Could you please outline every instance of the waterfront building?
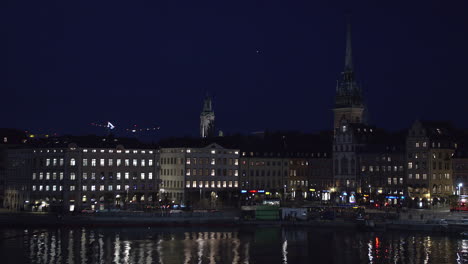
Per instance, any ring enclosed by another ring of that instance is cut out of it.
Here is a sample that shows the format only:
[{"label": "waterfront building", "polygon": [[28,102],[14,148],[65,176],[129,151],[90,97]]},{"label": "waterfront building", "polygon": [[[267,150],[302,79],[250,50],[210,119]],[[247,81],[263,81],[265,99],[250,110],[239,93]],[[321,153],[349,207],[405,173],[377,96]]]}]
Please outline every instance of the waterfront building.
[{"label": "waterfront building", "polygon": [[31,204],[33,210],[78,211],[85,209],[101,210],[108,209],[128,209],[141,210],[148,206],[153,206],[157,204],[158,194],[159,152],[152,147],[141,145],[138,141],[105,137],[75,137],[73,138],[58,138],[49,140],[45,143],[26,150],[30,152],[31,164],[31,170],[28,174],[30,178]]},{"label": "waterfront building", "polygon": [[382,131],[378,131],[379,136],[376,137],[360,151],[359,155],[360,167],[360,179],[359,192],[362,198],[362,202],[369,203],[375,203],[381,205],[404,205],[407,199],[406,184],[406,169],[405,134],[401,133],[390,134]]},{"label": "waterfront building", "polygon": [[455,193],[457,195],[468,195],[467,184],[468,186],[468,151],[465,149],[457,149],[453,158],[452,159],[453,179],[456,190]]},{"label": "waterfront building", "polygon": [[455,139],[455,132],[452,126],[445,122],[415,121],[411,127],[406,138],[407,170],[408,192],[409,195],[416,205],[420,207],[427,206],[432,202],[434,204],[441,202],[447,201],[448,197],[455,193],[452,165],[452,158],[457,146]]},{"label": "waterfront building", "polygon": [[239,149],[227,149],[215,143],[211,143],[203,147],[198,146],[204,142],[199,142],[192,147],[161,148],[161,182],[162,180],[161,194],[169,200],[179,203],[208,208],[218,208],[221,206],[229,206],[235,204],[239,193]]}]

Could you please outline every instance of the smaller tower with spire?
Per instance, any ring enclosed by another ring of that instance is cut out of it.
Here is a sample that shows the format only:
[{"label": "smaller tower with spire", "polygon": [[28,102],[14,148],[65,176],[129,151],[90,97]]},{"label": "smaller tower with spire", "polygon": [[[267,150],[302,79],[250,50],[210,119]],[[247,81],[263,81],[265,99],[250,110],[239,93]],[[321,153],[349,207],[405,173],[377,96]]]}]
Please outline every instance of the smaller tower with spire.
[{"label": "smaller tower with spire", "polygon": [[212,101],[211,97],[207,94],[204,100],[203,109],[200,115],[200,136],[203,138],[211,137],[214,136],[215,130],[214,122],[215,120],[215,116],[212,105]]}]

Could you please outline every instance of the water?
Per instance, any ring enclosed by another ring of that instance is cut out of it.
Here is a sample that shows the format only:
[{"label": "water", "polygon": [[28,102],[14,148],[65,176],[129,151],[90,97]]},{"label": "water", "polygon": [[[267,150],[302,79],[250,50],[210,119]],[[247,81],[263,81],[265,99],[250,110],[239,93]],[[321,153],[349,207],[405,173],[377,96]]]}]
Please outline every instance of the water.
[{"label": "water", "polygon": [[1,230],[0,251],[0,263],[168,263],[311,263],[438,263],[468,263],[468,240],[457,236],[432,235],[417,233],[400,233],[396,232],[376,233],[364,233],[305,228],[295,228],[285,229],[273,228],[232,228],[228,229],[216,228],[189,229],[185,228],[130,228],[118,229],[112,228],[90,229],[86,228],[76,229],[13,229]]}]

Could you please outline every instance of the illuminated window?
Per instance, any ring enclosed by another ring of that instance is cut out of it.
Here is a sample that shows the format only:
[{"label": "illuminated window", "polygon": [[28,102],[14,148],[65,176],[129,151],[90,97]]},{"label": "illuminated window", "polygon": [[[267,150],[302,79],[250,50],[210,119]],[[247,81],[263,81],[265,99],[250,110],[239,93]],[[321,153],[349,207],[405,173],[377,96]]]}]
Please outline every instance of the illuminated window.
[{"label": "illuminated window", "polygon": [[53,166],[57,166],[57,160],[55,157],[53,160]]},{"label": "illuminated window", "polygon": [[36,173],[33,173],[32,175],[32,179],[35,180],[36,178]]},{"label": "illuminated window", "polygon": [[144,180],[145,178],[145,173],[141,173],[141,180]]},{"label": "illuminated window", "polygon": [[129,172],[125,172],[125,180],[128,180],[129,178]]},{"label": "illuminated window", "polygon": [[63,172],[60,172],[60,180],[63,180],[63,174],[64,176]]},{"label": "illuminated window", "polygon": [[113,191],[113,186],[111,185],[108,186],[108,191]]},{"label": "illuminated window", "polygon": [[154,160],[150,159],[148,161],[148,166],[153,166],[153,161]]},{"label": "illuminated window", "polygon": [[106,187],[104,185],[100,185],[100,189],[98,190],[103,191],[104,191],[104,187]]},{"label": "illuminated window", "polygon": [[59,165],[62,166],[64,165],[64,160],[62,157],[59,161]]},{"label": "illuminated window", "polygon": [[205,188],[209,188],[209,181],[205,181]]},{"label": "illuminated window", "polygon": [[113,166],[113,159],[108,159],[108,166]]},{"label": "illuminated window", "polygon": [[36,186],[34,184],[32,187],[32,191],[36,191]]},{"label": "illuminated window", "polygon": [[46,159],[46,166],[50,166],[50,159]]},{"label": "illuminated window", "polygon": [[217,181],[217,188],[221,188],[221,181]]},{"label": "illuminated window", "polygon": [[191,175],[191,171],[192,170],[188,169],[186,171],[186,176],[190,176]]},{"label": "illuminated window", "polygon": [[191,186],[190,185],[190,181],[186,181],[186,188],[190,188]]},{"label": "illuminated window", "polygon": [[85,185],[82,186],[82,191],[87,191],[87,186]]},{"label": "illuminated window", "polygon": [[83,159],[83,166],[88,166],[88,160],[87,159]]},{"label": "illuminated window", "polygon": [[121,174],[122,173],[118,172],[116,174],[116,180],[121,180]]},{"label": "illuminated window", "polygon": [[236,176],[237,178],[238,174],[238,170],[235,170],[234,172],[234,176]]},{"label": "illuminated window", "polygon": [[93,172],[91,174],[91,180],[95,180],[96,178],[96,174],[97,173]]},{"label": "illuminated window", "polygon": [[223,188],[226,188],[227,184],[226,185],[226,181],[223,181]]},{"label": "illuminated window", "polygon": [[84,151],[85,153],[89,151],[87,149],[83,149],[83,153]]},{"label": "illuminated window", "polygon": [[419,142],[416,142],[415,145],[418,149],[420,146]]},{"label": "illuminated window", "polygon": [[412,174],[408,174],[408,179],[412,179]]},{"label": "illuminated window", "polygon": [[138,166],[138,162],[137,159],[133,159],[133,166]]},{"label": "illuminated window", "polygon": [[74,172],[71,172],[70,175],[70,180],[75,180],[76,178],[76,176]]},{"label": "illuminated window", "polygon": [[211,176],[215,176],[215,169],[211,169]]},{"label": "illuminated window", "polygon": [[153,179],[153,174],[154,173],[150,172],[148,174],[148,179],[151,180]]},{"label": "illuminated window", "polygon": [[229,181],[228,183],[228,187],[230,188],[234,187],[232,185],[232,181]]},{"label": "illuminated window", "polygon": [[48,186],[45,186],[45,190],[48,191],[50,190],[50,186],[46,185]]},{"label": "illuminated window", "polygon": [[95,167],[96,165],[96,159],[92,159],[91,162],[91,166]]},{"label": "illuminated window", "polygon": [[408,169],[412,169],[413,167],[413,163],[412,162],[408,162]]},{"label": "illuminated window", "polygon": [[75,186],[73,185],[70,186],[70,191],[74,191],[75,190]]},{"label": "illuminated window", "polygon": [[237,188],[238,186],[238,181],[234,181],[234,187]]},{"label": "illuminated window", "polygon": [[105,159],[100,159],[100,166],[105,166]]},{"label": "illuminated window", "polygon": [[215,154],[217,152],[215,150],[211,150],[211,154]]},{"label": "illuminated window", "polygon": [[46,180],[50,180],[50,172],[47,172],[46,175]]},{"label": "illuminated window", "polygon": [[419,178],[420,175],[419,174],[415,174],[415,179],[419,179],[420,177]]},{"label": "illuminated window", "polygon": [[116,185],[116,189],[117,191],[121,190],[121,185]]},{"label": "illuminated window", "polygon": [[94,185],[91,186],[91,191],[96,191],[96,186]]},{"label": "illuminated window", "polygon": [[75,166],[76,164],[76,162],[74,158],[73,157],[70,161],[70,166]]},{"label": "illuminated window", "polygon": [[119,166],[121,166],[121,159],[117,159],[116,161],[116,165]]},{"label": "illuminated window", "polygon": [[43,186],[41,185],[39,185],[39,191],[43,191]]},{"label": "illuminated window", "polygon": [[197,182],[195,181],[192,182],[192,187],[195,188],[197,187]]}]

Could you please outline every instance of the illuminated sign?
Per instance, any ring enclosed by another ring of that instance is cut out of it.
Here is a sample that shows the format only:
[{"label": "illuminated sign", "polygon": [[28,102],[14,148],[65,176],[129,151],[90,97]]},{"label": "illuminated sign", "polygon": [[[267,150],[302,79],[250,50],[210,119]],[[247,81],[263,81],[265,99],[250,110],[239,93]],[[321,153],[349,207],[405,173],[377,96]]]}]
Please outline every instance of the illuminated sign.
[{"label": "illuminated sign", "polygon": [[249,190],[249,193],[257,193],[257,190]]},{"label": "illuminated sign", "polygon": [[241,190],[241,193],[247,193],[247,190]]},{"label": "illuminated sign", "polygon": [[265,190],[258,190],[258,193],[265,193]]},{"label": "illuminated sign", "polygon": [[310,192],[315,192],[317,190],[313,189],[309,189]]},{"label": "illuminated sign", "polygon": [[272,193],[268,192],[265,192],[266,195],[270,195]]}]

